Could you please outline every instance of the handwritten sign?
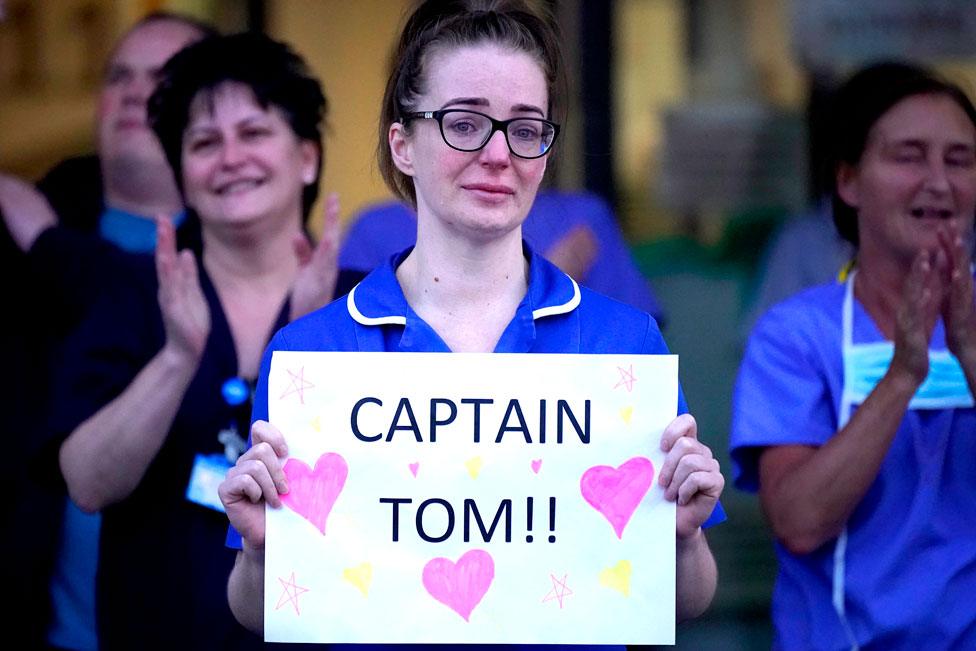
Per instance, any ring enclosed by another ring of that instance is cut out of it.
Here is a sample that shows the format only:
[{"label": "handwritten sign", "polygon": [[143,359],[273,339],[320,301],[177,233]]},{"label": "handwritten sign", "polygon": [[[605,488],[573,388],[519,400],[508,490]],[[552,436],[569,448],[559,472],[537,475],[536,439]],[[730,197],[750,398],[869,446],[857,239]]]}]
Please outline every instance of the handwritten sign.
[{"label": "handwritten sign", "polygon": [[282,509],[268,509],[265,578],[265,633],[267,641],[355,643],[515,643],[666,644],[674,642],[675,560],[675,508],[655,481],[664,456],[658,447],[663,430],[677,413],[677,360],[676,356],[338,353],[275,352],[269,380],[269,419],[285,434],[291,456],[283,466],[290,486]]}]

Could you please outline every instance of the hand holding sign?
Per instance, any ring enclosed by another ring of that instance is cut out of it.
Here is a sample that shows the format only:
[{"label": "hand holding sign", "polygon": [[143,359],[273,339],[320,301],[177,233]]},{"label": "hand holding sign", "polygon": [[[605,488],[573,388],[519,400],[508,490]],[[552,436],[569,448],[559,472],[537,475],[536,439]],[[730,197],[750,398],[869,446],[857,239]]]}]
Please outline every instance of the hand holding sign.
[{"label": "hand holding sign", "polygon": [[660,448],[668,453],[660,471],[659,484],[665,488],[665,499],[678,502],[676,532],[677,538],[687,538],[695,534],[712,513],[724,487],[724,479],[710,449],[697,439],[697,423],[690,414],[683,414],[674,419],[663,432]]},{"label": "hand holding sign", "polygon": [[288,449],[283,436],[279,430],[266,421],[256,421],[252,427],[251,434],[252,446],[238,460],[218,489],[219,496],[232,526],[240,533],[245,545],[256,550],[263,549],[265,540],[265,502],[276,508],[282,504],[279,494],[288,493],[288,485],[281,461],[287,457]]}]

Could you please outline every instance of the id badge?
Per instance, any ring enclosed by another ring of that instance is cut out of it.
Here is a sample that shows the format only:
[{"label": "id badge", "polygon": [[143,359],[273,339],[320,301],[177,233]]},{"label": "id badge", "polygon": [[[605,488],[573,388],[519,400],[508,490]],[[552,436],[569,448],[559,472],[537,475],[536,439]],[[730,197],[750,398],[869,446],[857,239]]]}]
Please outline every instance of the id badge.
[{"label": "id badge", "polygon": [[194,463],[186,492],[186,499],[202,506],[224,513],[225,510],[218,496],[218,488],[232,465],[224,454],[217,453],[207,455],[197,454]]}]

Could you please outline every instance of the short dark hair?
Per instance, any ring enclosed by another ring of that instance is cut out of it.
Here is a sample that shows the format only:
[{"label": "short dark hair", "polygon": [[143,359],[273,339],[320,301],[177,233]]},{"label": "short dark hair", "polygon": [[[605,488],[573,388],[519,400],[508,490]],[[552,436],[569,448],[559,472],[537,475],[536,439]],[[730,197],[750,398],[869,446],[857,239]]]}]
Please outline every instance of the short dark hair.
[{"label": "short dark hair", "polygon": [[836,184],[837,172],[842,164],[855,166],[859,163],[867,145],[868,137],[875,123],[890,109],[905,98],[921,95],[939,95],[951,99],[961,108],[976,128],[976,109],[967,95],[959,86],[940,77],[932,71],[916,64],[888,61],[869,66],[855,73],[836,91],[830,111],[829,150],[834,225],[841,237],[858,246],[858,212],[839,197]]},{"label": "short dark hair", "polygon": [[418,110],[416,99],[426,91],[426,67],[431,52],[439,48],[486,43],[496,43],[533,56],[538,61],[546,79],[549,102],[546,116],[551,118],[561,110],[566,85],[562,67],[562,57],[554,22],[549,14],[536,10],[524,0],[426,0],[421,2],[407,20],[392,58],[391,72],[385,90],[381,110],[377,154],[380,171],[387,184],[397,197],[416,206],[416,194],[412,179],[400,171],[393,162],[387,139],[390,126],[402,119],[405,114]]},{"label": "short dark hair", "polygon": [[172,57],[163,67],[157,87],[148,102],[148,119],[161,144],[182,192],[182,145],[193,102],[200,95],[209,100],[218,87],[228,82],[244,84],[252,91],[257,102],[264,110],[273,107],[281,111],[294,133],[301,139],[314,143],[320,152],[319,165],[313,182],[305,186],[302,197],[303,217],[306,221],[318,194],[322,163],[322,128],[327,110],[327,101],[319,82],[310,72],[305,62],[285,44],[258,33],[249,32],[234,35],[211,37],[188,46]]}]

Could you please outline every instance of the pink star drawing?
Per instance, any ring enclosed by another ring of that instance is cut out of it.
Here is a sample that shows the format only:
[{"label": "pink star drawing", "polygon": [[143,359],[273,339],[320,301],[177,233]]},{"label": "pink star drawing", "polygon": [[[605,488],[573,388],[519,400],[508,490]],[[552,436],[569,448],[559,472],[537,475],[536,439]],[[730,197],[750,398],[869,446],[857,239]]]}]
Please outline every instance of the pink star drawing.
[{"label": "pink star drawing", "polygon": [[281,395],[281,399],[294,394],[298,394],[300,404],[304,404],[304,390],[315,386],[314,384],[304,379],[304,366],[296,373],[289,369],[287,371],[291,379],[291,382],[285,392]]},{"label": "pink star drawing", "polygon": [[620,379],[613,388],[615,389],[623,385],[630,393],[633,388],[633,384],[637,381],[633,371],[633,367],[631,364],[626,370],[621,367],[617,367],[620,374]]},{"label": "pink star drawing", "polygon": [[558,601],[560,610],[563,608],[563,602],[564,598],[573,594],[572,590],[568,588],[567,582],[568,574],[564,574],[563,579],[560,581],[555,575],[550,574],[553,587],[542,600],[543,603],[554,600]]},{"label": "pink star drawing", "polygon": [[297,586],[295,582],[295,574],[293,571],[290,577],[287,581],[279,577],[279,580],[283,587],[283,592],[276,606],[276,610],[289,603],[293,605],[296,615],[300,615],[298,597],[302,594],[309,591],[307,588]]}]

